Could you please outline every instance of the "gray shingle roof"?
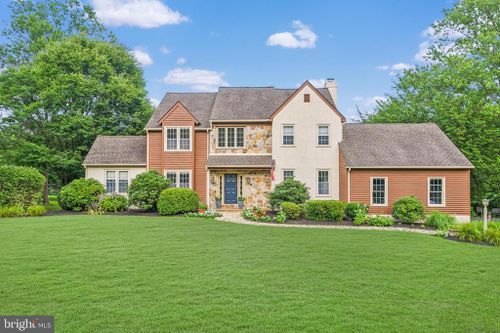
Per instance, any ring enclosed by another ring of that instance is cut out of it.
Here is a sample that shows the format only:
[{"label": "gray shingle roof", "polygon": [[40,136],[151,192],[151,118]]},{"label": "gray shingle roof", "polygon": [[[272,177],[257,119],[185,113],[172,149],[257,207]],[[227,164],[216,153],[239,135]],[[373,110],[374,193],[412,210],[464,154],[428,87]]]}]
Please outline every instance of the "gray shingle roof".
[{"label": "gray shingle roof", "polygon": [[474,168],[468,160],[440,129],[436,124],[430,123],[423,124],[343,124],[343,140],[340,144],[340,148],[345,158],[347,167],[453,167]]},{"label": "gray shingle roof", "polygon": [[123,165],[146,165],[146,136],[98,136],[92,146],[83,163],[85,165],[104,165],[108,164]]},{"label": "gray shingle roof", "polygon": [[212,155],[208,157],[207,167],[211,168],[224,167],[256,167],[271,168],[273,164],[272,155]]}]

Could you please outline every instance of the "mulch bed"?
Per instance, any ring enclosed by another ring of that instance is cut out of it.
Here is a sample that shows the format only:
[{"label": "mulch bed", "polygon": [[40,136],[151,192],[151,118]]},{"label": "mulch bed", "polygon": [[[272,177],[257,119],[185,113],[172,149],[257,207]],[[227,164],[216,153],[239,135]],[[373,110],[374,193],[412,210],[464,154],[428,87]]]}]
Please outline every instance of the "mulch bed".
[{"label": "mulch bed", "polygon": [[[142,210],[136,209],[138,210],[129,210],[115,213],[109,212],[104,213],[104,215],[112,215],[133,216],[150,216],[152,217],[157,216],[161,216],[156,212],[150,212]],[[48,216],[52,216],[73,215],[87,215],[87,213],[85,212],[78,212],[62,210],[58,210],[60,211],[49,211],[45,214],[43,215]]]},{"label": "mulch bed", "polygon": [[[321,225],[328,226],[335,225],[344,226],[365,227],[369,225],[364,225],[358,226],[353,223],[353,221],[344,220],[340,222],[322,221],[315,221],[303,219],[297,220],[288,220],[283,224],[296,225]],[[389,227],[398,228],[403,228],[431,230],[434,230],[434,228],[429,228],[422,225],[424,224],[408,224],[396,223]],[[274,222],[258,222],[261,223],[276,223]]]}]

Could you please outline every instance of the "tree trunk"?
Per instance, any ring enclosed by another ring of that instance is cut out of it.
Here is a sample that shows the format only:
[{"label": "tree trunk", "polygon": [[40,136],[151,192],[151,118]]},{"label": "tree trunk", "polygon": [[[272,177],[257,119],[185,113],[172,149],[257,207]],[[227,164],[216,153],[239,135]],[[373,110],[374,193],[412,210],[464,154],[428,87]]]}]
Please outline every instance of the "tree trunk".
[{"label": "tree trunk", "polygon": [[48,170],[47,172],[46,170],[45,175],[46,180],[44,190],[44,195],[43,200],[45,205],[47,205],[49,203],[48,192],[48,183],[49,179]]}]

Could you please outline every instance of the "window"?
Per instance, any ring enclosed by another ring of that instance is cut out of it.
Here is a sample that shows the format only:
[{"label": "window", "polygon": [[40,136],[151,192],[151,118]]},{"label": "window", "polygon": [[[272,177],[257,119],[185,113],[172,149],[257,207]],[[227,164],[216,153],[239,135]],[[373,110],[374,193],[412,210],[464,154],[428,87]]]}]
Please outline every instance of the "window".
[{"label": "window", "polygon": [[330,194],[329,177],[329,171],[327,170],[319,170],[318,173],[318,195],[328,195]]},{"label": "window", "polygon": [[294,176],[294,170],[283,170],[283,180],[288,180],[286,179],[292,178],[293,180]]},{"label": "window", "polygon": [[189,170],[167,170],[169,171],[165,171],[165,177],[170,180],[171,184],[170,185],[171,187],[186,188],[191,188],[191,171]]},{"label": "window", "polygon": [[127,193],[128,191],[128,171],[119,171],[119,185],[118,187],[119,193]]},{"label": "window", "polygon": [[166,127],[166,139],[165,150],[172,151],[187,151],[191,150],[191,127]]},{"label": "window", "polygon": [[329,145],[329,126],[327,125],[318,125],[318,145]]},{"label": "window", "polygon": [[292,125],[284,125],[283,128],[283,145],[294,145],[294,126]]},{"label": "window", "polygon": [[233,148],[235,147],[240,148],[244,147],[244,127],[233,128],[235,127],[219,127],[218,130],[218,148]]},{"label": "window", "polygon": [[310,94],[304,94],[304,103],[309,103],[310,101]]},{"label": "window", "polygon": [[108,193],[112,193],[116,191],[116,178],[115,171],[106,171],[106,192]]},{"label": "window", "polygon": [[444,206],[444,182],[444,178],[429,178],[428,181],[428,205],[431,206]]},{"label": "window", "polygon": [[371,178],[371,204],[375,206],[377,205],[382,206],[386,206],[387,204],[387,178]]}]

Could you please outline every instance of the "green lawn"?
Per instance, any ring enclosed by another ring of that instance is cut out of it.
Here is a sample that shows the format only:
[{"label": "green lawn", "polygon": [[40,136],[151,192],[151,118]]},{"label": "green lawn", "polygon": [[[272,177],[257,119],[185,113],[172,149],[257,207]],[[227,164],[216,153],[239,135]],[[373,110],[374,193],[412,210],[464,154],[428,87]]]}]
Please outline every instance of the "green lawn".
[{"label": "green lawn", "polygon": [[489,332],[500,331],[500,249],[444,240],[433,236],[401,232],[379,231],[279,228],[240,225],[199,219],[114,216],[82,216],[0,219],[0,315],[56,315],[56,332],[84,332],[249,331],[253,332],[332,331],[392,331]]}]

